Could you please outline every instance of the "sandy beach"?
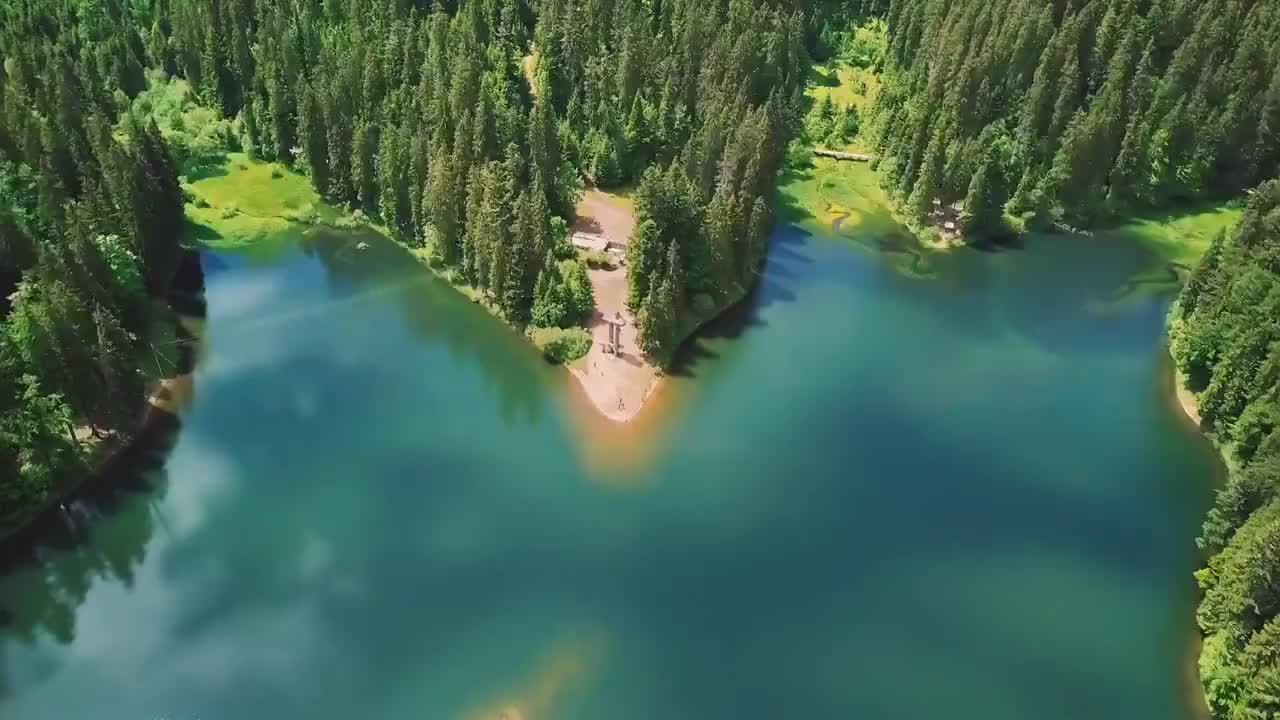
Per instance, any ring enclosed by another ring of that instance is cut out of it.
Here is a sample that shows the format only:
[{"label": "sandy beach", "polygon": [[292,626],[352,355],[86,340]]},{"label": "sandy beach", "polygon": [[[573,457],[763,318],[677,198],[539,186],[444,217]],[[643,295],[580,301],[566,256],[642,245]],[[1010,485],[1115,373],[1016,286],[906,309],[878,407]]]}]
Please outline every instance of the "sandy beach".
[{"label": "sandy beach", "polygon": [[[620,265],[590,268],[588,274],[592,284],[596,310],[587,326],[594,342],[588,354],[570,365],[569,370],[581,386],[593,407],[604,417],[614,422],[626,423],[635,418],[660,381],[659,370],[636,344],[636,317],[625,308],[627,292],[626,270]],[[635,225],[632,202],[627,198],[593,189],[585,191],[577,206],[573,231],[598,234],[619,245],[625,245]],[[610,325],[606,318],[622,317],[623,326],[618,354],[606,352]]]},{"label": "sandy beach", "polygon": [[1182,411],[1186,416],[1190,420],[1199,428],[1202,424],[1202,417],[1198,408],[1198,403],[1195,395],[1186,385],[1182,376],[1176,372],[1174,382],[1176,399]]},{"label": "sandy beach", "polygon": [[[569,370],[582,386],[594,407],[605,417],[616,422],[627,422],[634,418],[659,381],[658,370],[636,346],[636,318],[625,309],[626,275],[622,268],[610,269],[589,270],[597,308],[589,324],[593,344],[588,354],[570,366]],[[604,318],[621,315],[624,325],[618,354],[605,352],[609,334],[609,324]]]}]

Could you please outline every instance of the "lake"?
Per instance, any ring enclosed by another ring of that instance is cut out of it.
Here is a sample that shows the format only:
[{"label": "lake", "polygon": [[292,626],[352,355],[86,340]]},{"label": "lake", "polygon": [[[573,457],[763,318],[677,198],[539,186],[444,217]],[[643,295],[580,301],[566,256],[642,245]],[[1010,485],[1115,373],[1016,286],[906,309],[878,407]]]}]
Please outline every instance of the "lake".
[{"label": "lake", "polygon": [[635,429],[598,440],[564,371],[549,366],[515,334],[429,275],[390,241],[323,231],[271,254],[204,253],[208,310],[190,407],[155,467],[105,497],[77,502],[34,554],[0,576],[0,717],[15,720],[480,719],[591,720],[842,718],[1015,720],[1189,719],[1184,682],[1194,600],[1195,538],[1217,470],[1213,453],[1169,403],[1162,342],[1168,294],[1124,293],[1128,279],[1154,262],[1134,246],[1100,238],[1032,238],[1023,250],[989,253],[967,250],[932,258],[927,278],[901,274],[889,257],[849,240],[817,237],[788,226],[777,231],[758,291],[690,346],[671,380]]}]

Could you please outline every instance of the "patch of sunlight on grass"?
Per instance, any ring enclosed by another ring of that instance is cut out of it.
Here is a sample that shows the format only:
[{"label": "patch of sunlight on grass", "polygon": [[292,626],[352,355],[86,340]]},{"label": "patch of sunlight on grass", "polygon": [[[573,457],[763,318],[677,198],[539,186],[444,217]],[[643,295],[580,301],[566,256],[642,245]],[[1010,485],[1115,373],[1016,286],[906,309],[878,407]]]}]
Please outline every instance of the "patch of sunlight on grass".
[{"label": "patch of sunlight on grass", "polygon": [[522,70],[531,94],[536,97],[537,91],[536,75],[538,59],[538,54],[535,47],[531,53],[522,57],[521,62]]},{"label": "patch of sunlight on grass", "polygon": [[1149,248],[1166,261],[1187,267],[1194,266],[1207,249],[1214,236],[1219,232],[1235,225],[1243,215],[1243,208],[1228,203],[1213,203],[1135,217],[1110,232],[1133,238]]},{"label": "patch of sunlight on grass", "polygon": [[279,163],[269,163],[253,160],[242,153],[230,153],[221,168],[189,183],[188,188],[211,209],[222,211],[234,208],[239,214],[267,218],[280,217],[295,218],[310,211],[318,213],[323,203],[312,187],[309,179]]},{"label": "patch of sunlight on grass", "polygon": [[324,203],[312,188],[308,178],[280,164],[253,160],[243,153],[230,153],[222,165],[183,186],[196,198],[185,206],[189,238],[208,247],[222,249],[243,249],[247,256],[264,262],[274,259],[301,236],[308,226],[322,222],[333,224],[346,215],[342,211]]}]

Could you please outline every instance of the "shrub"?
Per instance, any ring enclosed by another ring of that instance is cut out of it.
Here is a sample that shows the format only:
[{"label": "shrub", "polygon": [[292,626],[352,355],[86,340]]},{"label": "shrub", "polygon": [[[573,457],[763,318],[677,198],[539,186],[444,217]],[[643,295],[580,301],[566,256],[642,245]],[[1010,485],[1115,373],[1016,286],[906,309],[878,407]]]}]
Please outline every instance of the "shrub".
[{"label": "shrub", "polygon": [[607,251],[594,250],[584,252],[581,257],[584,262],[590,267],[595,268],[603,268],[612,269],[615,267],[613,255]]},{"label": "shrub", "polygon": [[285,212],[284,217],[289,220],[303,224],[310,225],[316,224],[320,219],[318,213],[313,205],[308,204],[301,208],[296,210]]},{"label": "shrub", "polygon": [[368,219],[362,209],[357,209],[349,215],[337,218],[332,224],[339,229],[354,229],[362,227],[368,223]]},{"label": "shrub", "polygon": [[550,362],[557,364],[565,364],[585,356],[590,350],[592,343],[591,335],[583,328],[536,328],[531,331],[531,337],[533,341],[542,351],[545,358]]},{"label": "shrub", "polygon": [[555,282],[543,284],[541,275],[531,311],[532,320],[535,325],[549,327],[559,327],[569,323],[569,315],[563,292],[563,286]]},{"label": "shrub", "polygon": [[282,179],[284,176],[283,172],[277,167],[273,167],[270,174],[272,179]]}]

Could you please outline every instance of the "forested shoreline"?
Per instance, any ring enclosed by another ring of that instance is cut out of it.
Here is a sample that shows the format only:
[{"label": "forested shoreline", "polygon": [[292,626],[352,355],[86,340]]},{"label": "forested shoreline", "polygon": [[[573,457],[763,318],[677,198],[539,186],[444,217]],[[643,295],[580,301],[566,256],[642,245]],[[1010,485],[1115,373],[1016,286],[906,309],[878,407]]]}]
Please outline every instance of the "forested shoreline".
[{"label": "forested shoreline", "polygon": [[19,0],[0,9],[3,107],[0,125],[1,296],[8,297],[0,349],[4,419],[0,459],[19,481],[3,483],[2,517],[16,516],[49,501],[58,476],[86,472],[76,433],[127,434],[142,403],[141,355],[151,347],[150,326],[184,238],[184,183],[215,172],[235,151],[303,171],[323,199],[380,223],[456,283],[467,285],[514,326],[571,326],[590,313],[590,294],[566,229],[582,186],[636,186],[638,225],[628,274],[642,347],[663,365],[694,327],[746,293],[761,265],[781,153],[804,105],[805,74],[820,27],[882,9],[881,3],[650,2],[322,0],[280,3],[266,0]]},{"label": "forested shoreline", "polygon": [[1196,574],[1204,595],[1196,617],[1206,639],[1199,667],[1214,716],[1226,719],[1271,717],[1280,711],[1280,570],[1280,180],[1263,184],[1251,195],[1245,217],[1231,233],[1219,236],[1191,277],[1171,315],[1171,347],[1178,366],[1197,398],[1204,428],[1215,435],[1229,461],[1229,476],[1206,519],[1198,544],[1209,558],[1207,567]]},{"label": "forested shoreline", "polygon": [[109,435],[124,440],[137,429],[144,406],[141,358],[149,348],[150,335],[179,262],[183,209],[175,163],[154,122],[120,110],[123,94],[141,89],[142,69],[129,42],[130,26],[123,18],[104,15],[89,24],[70,14],[47,15],[26,3],[11,3],[0,9],[0,46],[4,49],[0,85],[0,320],[0,532],[11,530],[56,497],[62,484],[86,473],[95,445]]},{"label": "forested shoreline", "polygon": [[[1280,4],[1263,0],[862,0],[587,0],[9,0],[0,11],[0,532],[51,502],[64,478],[84,473],[97,440],[130,435],[143,410],[144,365],[186,235],[183,184],[217,170],[231,152],[282,164],[305,174],[323,200],[375,221],[517,327],[572,327],[591,313],[590,286],[567,232],[583,186],[633,189],[637,223],[627,251],[628,308],[638,316],[640,346],[663,365],[693,328],[748,292],[762,266],[775,209],[774,190],[790,139],[838,145],[859,137],[876,148],[884,185],[909,220],[924,223],[938,205],[961,204],[963,232],[979,236],[1007,232],[1009,225],[1088,228],[1140,211],[1250,195],[1242,223],[1212,244],[1171,315],[1172,354],[1198,394],[1205,425],[1229,450],[1233,469],[1199,540],[1212,559],[1198,576],[1206,594],[1197,619],[1207,638],[1201,671],[1216,718],[1268,717],[1280,710],[1280,354],[1280,185],[1271,181],[1280,166]],[[883,88],[870,111],[810,102],[805,93],[813,60],[830,57],[882,72]]]},{"label": "forested shoreline", "polygon": [[1231,198],[1275,176],[1280,158],[1280,5],[1266,0],[1091,0],[1084,2],[1017,0],[894,0],[888,11],[889,44],[884,87],[877,105],[877,142],[887,186],[913,222],[927,219],[935,201],[963,203],[965,231],[1000,232],[1004,214],[1041,226],[1089,227],[1134,212],[1209,198]]}]

